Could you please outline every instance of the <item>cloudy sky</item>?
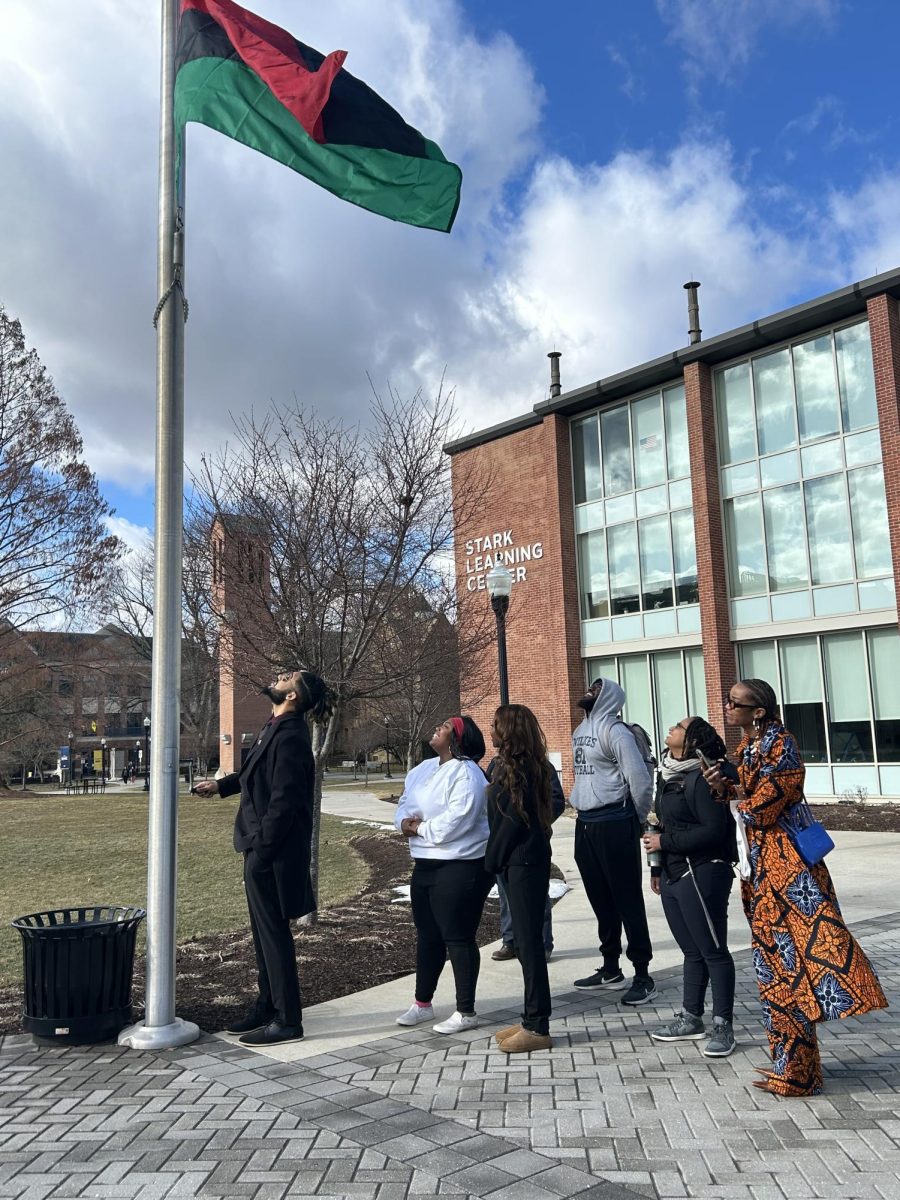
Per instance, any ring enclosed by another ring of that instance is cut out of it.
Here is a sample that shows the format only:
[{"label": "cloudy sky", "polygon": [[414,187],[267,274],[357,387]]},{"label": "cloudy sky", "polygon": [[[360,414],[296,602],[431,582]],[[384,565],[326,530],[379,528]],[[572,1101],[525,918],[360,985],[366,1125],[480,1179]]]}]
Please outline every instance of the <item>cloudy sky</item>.
[{"label": "cloudy sky", "polygon": [[[900,138],[893,83],[900,14],[895,0],[639,0],[626,5],[588,0],[331,0],[326,4],[255,0],[255,9],[323,52],[346,49],[348,69],[371,84],[464,169],[463,202],[451,236],[400,226],[341,202],[288,170],[202,127],[191,127],[188,143],[187,455],[221,444],[231,414],[293,398],[348,418],[365,412],[369,371],[377,385],[431,392],[445,367],[466,429],[479,428],[528,409],[547,394],[547,350],[562,349],[563,388],[574,388],[686,343],[684,280],[698,277],[705,336],[900,263]],[[24,326],[80,424],[88,458],[118,514],[113,526],[130,540],[152,523],[158,7],[152,0],[4,0],[0,71],[0,301]]]}]

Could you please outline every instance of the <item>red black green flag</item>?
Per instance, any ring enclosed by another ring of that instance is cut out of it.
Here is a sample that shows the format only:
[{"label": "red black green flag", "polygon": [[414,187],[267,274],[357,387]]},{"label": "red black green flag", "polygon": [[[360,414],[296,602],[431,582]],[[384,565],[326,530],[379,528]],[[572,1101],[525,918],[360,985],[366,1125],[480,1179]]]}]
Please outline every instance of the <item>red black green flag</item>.
[{"label": "red black green flag", "polygon": [[343,69],[344,50],[325,56],[293,38],[289,33],[228,0],[182,0],[176,55],[175,118],[179,133],[187,121],[200,122],[285,164],[343,199],[394,220],[449,233],[460,201],[461,170],[369,87]]}]

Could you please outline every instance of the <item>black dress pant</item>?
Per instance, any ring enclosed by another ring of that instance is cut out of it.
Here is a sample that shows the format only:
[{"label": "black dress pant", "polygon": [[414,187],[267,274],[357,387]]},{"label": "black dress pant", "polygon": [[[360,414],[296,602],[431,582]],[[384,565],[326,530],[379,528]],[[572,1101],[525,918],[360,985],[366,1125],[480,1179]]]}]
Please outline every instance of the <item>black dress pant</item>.
[{"label": "black dress pant", "polygon": [[622,949],[621,934],[624,925],[627,942],[626,955],[633,965],[636,975],[647,975],[652,953],[642,886],[640,827],[636,814],[615,820],[596,822],[576,820],[575,859],[591,906],[597,918],[600,947],[604,966],[610,969],[618,967]]},{"label": "black dress pant", "polygon": [[684,955],[683,1009],[698,1017],[703,1015],[707,985],[711,983],[713,1003],[713,1016],[732,1021],[735,986],[735,967],[727,943],[727,910],[734,874],[730,863],[712,862],[699,865],[690,873],[673,882],[663,875],[661,885],[661,897],[666,918],[673,935]]},{"label": "black dress pant", "polygon": [[474,1013],[475,991],[480,965],[480,958],[476,937],[486,897],[495,880],[484,871],[484,857],[473,860],[456,860],[416,858],[411,883],[411,903],[417,934],[416,985],[415,998],[421,1002],[431,1002],[448,955],[455,979],[457,1011],[464,1014]]},{"label": "black dress pant", "polygon": [[302,1017],[301,998],[294,943],[289,918],[283,917],[274,872],[258,864],[253,853],[249,852],[244,855],[244,880],[257,965],[259,998],[260,1007],[274,1012],[286,1026],[300,1026]]},{"label": "black dress pant", "polygon": [[544,922],[550,872],[549,856],[545,863],[512,864],[501,874],[511,914],[514,940],[517,956],[523,972],[524,988],[523,1028],[544,1035],[549,1034],[549,1019],[551,1012],[551,999],[544,941]]}]

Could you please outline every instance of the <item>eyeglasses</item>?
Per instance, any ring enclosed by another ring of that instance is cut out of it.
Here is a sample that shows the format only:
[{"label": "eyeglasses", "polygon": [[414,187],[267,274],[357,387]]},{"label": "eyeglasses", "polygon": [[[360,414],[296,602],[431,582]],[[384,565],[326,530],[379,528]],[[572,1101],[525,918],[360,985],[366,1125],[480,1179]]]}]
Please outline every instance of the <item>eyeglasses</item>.
[{"label": "eyeglasses", "polygon": [[741,703],[735,701],[729,696],[724,697],[724,703],[726,708],[741,709],[753,709],[759,706],[758,705]]}]

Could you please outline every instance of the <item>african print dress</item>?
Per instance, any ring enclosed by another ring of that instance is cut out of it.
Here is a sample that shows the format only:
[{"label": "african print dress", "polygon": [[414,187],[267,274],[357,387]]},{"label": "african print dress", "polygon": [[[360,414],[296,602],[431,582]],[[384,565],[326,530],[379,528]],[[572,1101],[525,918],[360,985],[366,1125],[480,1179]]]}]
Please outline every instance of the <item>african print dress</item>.
[{"label": "african print dress", "polygon": [[817,1094],[822,1088],[822,1074],[814,1022],[859,1015],[888,1005],[881,987],[867,958],[843,922],[830,875],[824,863],[811,868],[802,861],[783,826],[790,820],[790,807],[803,799],[804,769],[795,738],[778,723],[772,723],[760,737],[745,738],[738,749],[738,774],[744,797],[737,808],[748,833],[752,878],[742,884],[743,905],[751,927],[753,958],[774,1066],[768,1089],[786,1095]]}]

